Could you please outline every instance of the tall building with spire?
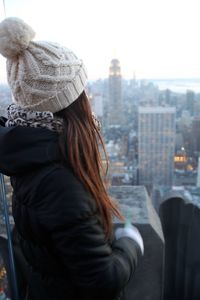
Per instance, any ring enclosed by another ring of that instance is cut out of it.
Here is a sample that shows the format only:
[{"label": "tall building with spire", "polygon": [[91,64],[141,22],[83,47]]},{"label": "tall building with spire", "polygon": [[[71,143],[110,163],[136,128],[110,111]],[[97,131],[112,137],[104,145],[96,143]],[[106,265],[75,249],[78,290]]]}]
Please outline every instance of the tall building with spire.
[{"label": "tall building with spire", "polygon": [[118,59],[112,59],[109,70],[109,110],[108,121],[109,125],[121,125],[123,122],[123,115],[122,94],[122,80],[120,63]]}]

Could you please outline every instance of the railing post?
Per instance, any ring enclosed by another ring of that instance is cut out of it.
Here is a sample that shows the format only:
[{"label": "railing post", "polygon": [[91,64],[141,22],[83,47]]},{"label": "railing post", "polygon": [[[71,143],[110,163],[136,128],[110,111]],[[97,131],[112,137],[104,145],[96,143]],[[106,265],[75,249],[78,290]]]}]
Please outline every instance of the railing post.
[{"label": "railing post", "polygon": [[1,173],[0,175],[0,189],[3,208],[3,210],[5,221],[7,236],[8,246],[9,262],[10,272],[11,284],[12,296],[14,297],[13,300],[19,300],[17,284],[16,274],[14,258],[11,233],[11,228],[9,218],[7,201],[6,196],[5,184],[4,179],[4,177]]}]

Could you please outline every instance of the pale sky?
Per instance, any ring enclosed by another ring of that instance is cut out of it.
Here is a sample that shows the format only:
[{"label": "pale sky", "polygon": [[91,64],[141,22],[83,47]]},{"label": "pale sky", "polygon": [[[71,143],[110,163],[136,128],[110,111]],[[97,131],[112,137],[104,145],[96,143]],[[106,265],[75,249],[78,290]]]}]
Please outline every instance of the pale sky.
[{"label": "pale sky", "polygon": [[[89,75],[89,79],[108,78],[109,65],[112,58],[119,58],[121,65],[121,69],[123,77],[130,78],[136,73],[136,78],[181,78],[200,77],[200,0],[69,0],[5,0],[6,12],[6,17],[13,16],[21,18],[30,25],[36,31],[36,36],[35,40],[47,40],[60,43],[73,50],[84,62],[88,70]],[[0,21],[4,19],[3,6],[3,0],[0,0]],[[1,58],[0,65],[0,81],[4,75]]]}]

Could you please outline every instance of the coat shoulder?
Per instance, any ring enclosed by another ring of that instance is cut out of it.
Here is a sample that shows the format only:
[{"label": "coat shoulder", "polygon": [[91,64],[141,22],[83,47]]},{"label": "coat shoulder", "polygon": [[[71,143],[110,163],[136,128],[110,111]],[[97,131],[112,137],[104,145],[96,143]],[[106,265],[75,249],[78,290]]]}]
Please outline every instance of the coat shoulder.
[{"label": "coat shoulder", "polygon": [[85,187],[82,182],[78,179],[70,168],[65,167],[61,166],[58,166],[51,169],[46,172],[43,171],[42,178],[38,187],[37,193],[40,203],[44,209],[45,206],[48,210],[57,210],[61,212],[67,211],[68,215],[73,218],[80,215],[96,212],[97,208],[94,200],[89,192]]}]

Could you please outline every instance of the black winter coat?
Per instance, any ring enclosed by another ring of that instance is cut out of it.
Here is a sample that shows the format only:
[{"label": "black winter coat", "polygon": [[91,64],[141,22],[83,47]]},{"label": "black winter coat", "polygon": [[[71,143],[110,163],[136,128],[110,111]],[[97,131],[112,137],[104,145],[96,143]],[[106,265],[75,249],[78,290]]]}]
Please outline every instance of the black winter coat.
[{"label": "black winter coat", "polygon": [[13,189],[13,214],[17,230],[21,237],[21,248],[32,270],[32,280],[37,277],[44,288],[45,294],[35,290],[38,300],[108,300],[119,299],[125,286],[135,270],[140,251],[136,243],[127,237],[107,242],[103,230],[99,213],[94,201],[88,192],[69,167],[62,165],[58,145],[58,134],[46,129],[16,127],[4,128],[4,120],[1,120],[0,133],[0,172],[10,176]]}]

